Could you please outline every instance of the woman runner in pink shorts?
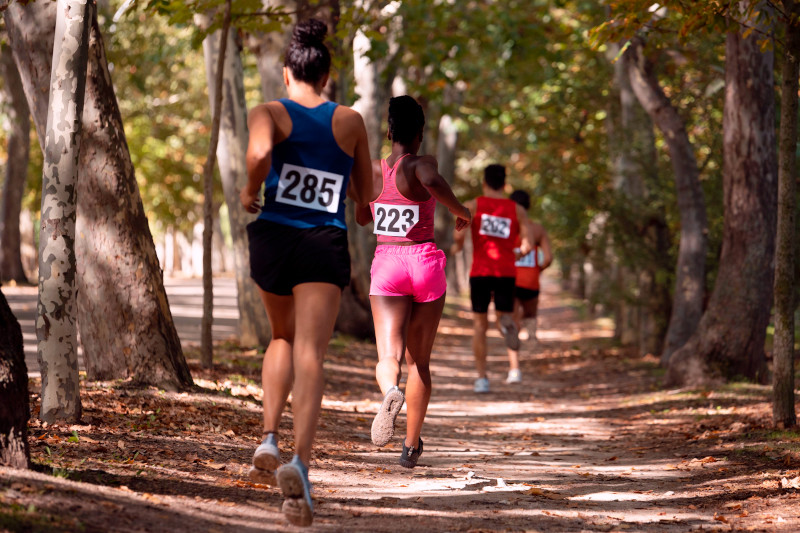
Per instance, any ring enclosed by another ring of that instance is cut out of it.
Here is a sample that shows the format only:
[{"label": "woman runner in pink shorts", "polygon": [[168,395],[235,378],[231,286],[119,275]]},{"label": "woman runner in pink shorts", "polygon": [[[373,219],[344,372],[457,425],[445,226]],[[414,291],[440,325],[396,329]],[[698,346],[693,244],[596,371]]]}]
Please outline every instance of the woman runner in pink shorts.
[{"label": "woman runner in pink shorts", "polygon": [[[363,226],[373,220],[378,243],[371,269],[370,299],[375,326],[378,357],[375,376],[385,398],[372,424],[372,442],[380,447],[387,444],[394,434],[394,422],[403,404],[407,402],[407,430],[399,465],[413,469],[422,451],[421,430],[431,393],[430,356],[438,325],[444,307],[446,287],[445,254],[434,244],[434,212],[437,199],[456,217],[456,229],[467,227],[471,220],[470,211],[456,199],[449,185],[439,173],[437,160],[430,155],[416,156],[422,142],[424,114],[420,105],[409,95],[390,99],[388,122],[388,137],[392,142],[392,154],[384,160],[373,160],[373,190],[378,193],[368,207],[357,209],[357,222]],[[405,397],[399,387],[403,357],[409,366]]]}]

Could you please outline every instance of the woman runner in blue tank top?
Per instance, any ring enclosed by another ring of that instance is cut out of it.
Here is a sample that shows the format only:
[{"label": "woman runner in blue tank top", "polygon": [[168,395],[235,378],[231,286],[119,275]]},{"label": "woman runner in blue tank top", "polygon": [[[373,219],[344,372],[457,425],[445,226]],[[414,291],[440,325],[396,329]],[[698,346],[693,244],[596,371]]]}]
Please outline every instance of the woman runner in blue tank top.
[{"label": "woman runner in blue tank top", "polygon": [[[328,79],[330,55],[324,44],[326,26],[314,18],[297,25],[286,53],[283,72],[289,98],[258,105],[248,114],[249,137],[247,156],[248,182],[239,195],[244,209],[260,215],[248,227],[251,273],[259,289],[272,329],[272,339],[264,356],[262,374],[264,418],[263,441],[254,454],[250,476],[254,481],[279,485],[284,495],[283,514],[294,525],[308,526],[314,521],[308,470],[323,394],[323,360],[338,312],[342,288],[350,282],[350,264],[344,215],[346,194],[359,205],[367,205],[372,195],[372,171],[364,119],[354,110],[325,101],[320,94]],[[294,436],[296,453],[291,462],[281,466],[278,439],[279,421],[290,391],[293,397]],[[258,196],[262,183],[266,186],[262,204]]]}]

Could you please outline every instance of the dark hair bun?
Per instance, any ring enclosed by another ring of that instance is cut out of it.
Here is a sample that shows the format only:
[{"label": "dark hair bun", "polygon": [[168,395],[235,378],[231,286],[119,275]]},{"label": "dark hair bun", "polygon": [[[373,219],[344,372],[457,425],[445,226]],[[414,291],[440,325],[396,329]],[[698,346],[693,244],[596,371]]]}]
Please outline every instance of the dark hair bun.
[{"label": "dark hair bun", "polygon": [[300,23],[294,28],[293,35],[293,40],[304,46],[313,46],[323,44],[327,31],[327,27],[324,23],[317,19],[310,19]]}]

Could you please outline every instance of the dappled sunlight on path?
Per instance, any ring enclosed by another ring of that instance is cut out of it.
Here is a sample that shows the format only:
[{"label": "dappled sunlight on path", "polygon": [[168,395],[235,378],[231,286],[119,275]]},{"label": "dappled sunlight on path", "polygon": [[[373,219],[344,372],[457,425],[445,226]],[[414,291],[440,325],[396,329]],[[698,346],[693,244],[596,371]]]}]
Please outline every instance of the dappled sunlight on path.
[{"label": "dappled sunlight on path", "polygon": [[[581,303],[562,293],[552,282],[544,284],[537,341],[525,341],[521,351],[522,383],[505,384],[508,363],[502,338],[493,330],[488,338],[490,394],[474,394],[471,317],[466,298],[449,298],[432,356],[433,393],[422,434],[426,446],[416,469],[406,470],[397,464],[405,429],[405,408],[400,414],[394,440],[380,449],[370,443],[370,423],[382,399],[374,378],[375,344],[335,335],[325,362],[326,391],[309,475],[314,486],[315,520],[309,531],[388,532],[449,531],[573,531],[680,532],[696,530],[799,531],[798,491],[782,488],[783,478],[800,480],[794,456],[776,457],[768,443],[759,448],[742,444],[742,436],[757,431],[766,412],[764,387],[742,384],[719,391],[662,390],[661,371],[654,357],[640,358],[613,344],[613,325],[608,319],[587,317]],[[249,482],[246,475],[261,426],[260,354],[257,350],[220,349],[214,370],[200,369],[194,349],[187,349],[198,389],[185,393],[119,388],[107,383],[86,382],[84,425],[56,428],[32,423],[32,457],[64,474],[62,479],[37,473],[0,475],[0,501],[44,510],[69,509],[62,519],[95,526],[106,519],[120,520],[120,531],[168,531],[183,530],[298,531],[282,520],[280,491]],[[290,408],[280,424],[282,460],[289,460],[293,452]]]}]

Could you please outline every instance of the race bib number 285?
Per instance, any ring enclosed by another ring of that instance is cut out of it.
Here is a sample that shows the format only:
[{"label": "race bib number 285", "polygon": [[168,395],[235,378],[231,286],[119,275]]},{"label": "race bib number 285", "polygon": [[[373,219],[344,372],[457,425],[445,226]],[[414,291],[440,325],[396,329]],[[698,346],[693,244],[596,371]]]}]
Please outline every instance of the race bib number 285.
[{"label": "race bib number 285", "polygon": [[487,236],[506,239],[510,237],[511,223],[512,222],[510,218],[496,216],[483,213],[481,217],[479,233]]},{"label": "race bib number 285", "polygon": [[323,171],[284,163],[280,176],[277,190],[276,201],[282,203],[332,213],[338,212],[341,191],[344,180],[344,176]]}]

